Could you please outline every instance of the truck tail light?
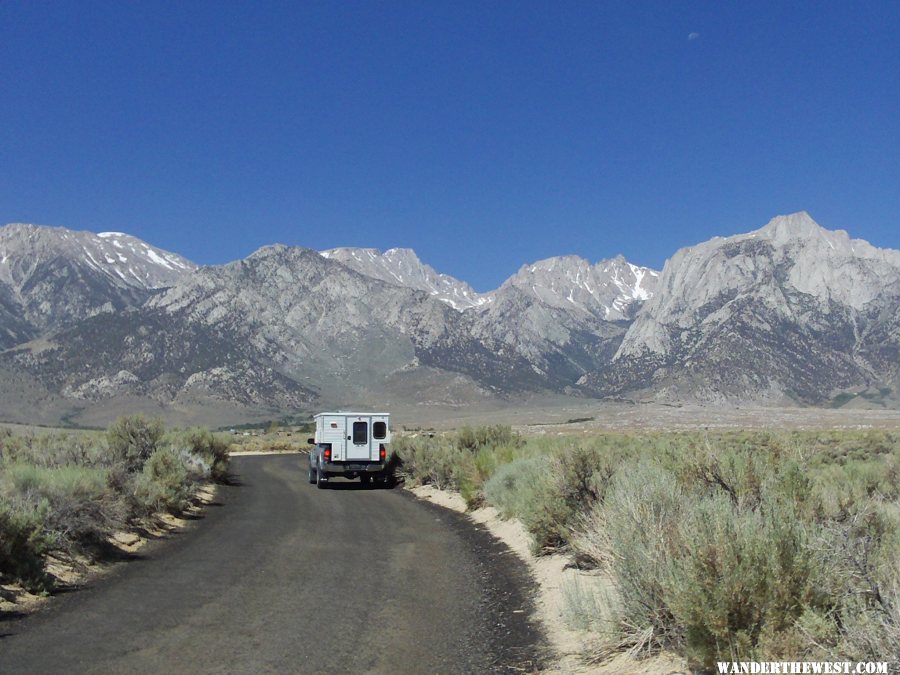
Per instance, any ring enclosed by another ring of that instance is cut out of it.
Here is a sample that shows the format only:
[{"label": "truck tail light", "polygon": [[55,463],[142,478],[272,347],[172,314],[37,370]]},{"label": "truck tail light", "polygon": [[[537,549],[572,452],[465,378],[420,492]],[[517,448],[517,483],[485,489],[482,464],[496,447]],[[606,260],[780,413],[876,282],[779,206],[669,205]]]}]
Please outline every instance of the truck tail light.
[{"label": "truck tail light", "polygon": [[379,444],[379,457],[381,460],[385,460],[386,456],[386,450],[383,444]]},{"label": "truck tail light", "polygon": [[332,453],[331,446],[329,445],[324,448],[323,455],[324,459],[326,462],[331,460]]}]

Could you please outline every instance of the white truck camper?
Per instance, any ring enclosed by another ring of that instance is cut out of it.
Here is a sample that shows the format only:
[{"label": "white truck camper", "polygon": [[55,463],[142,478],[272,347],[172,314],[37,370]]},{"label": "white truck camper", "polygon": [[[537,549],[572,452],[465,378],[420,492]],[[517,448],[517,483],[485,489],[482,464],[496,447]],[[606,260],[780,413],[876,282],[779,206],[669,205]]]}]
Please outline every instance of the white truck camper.
[{"label": "white truck camper", "polygon": [[315,437],[308,440],[312,446],[309,456],[309,482],[314,483],[320,488],[325,488],[330,477],[339,476],[351,479],[359,477],[363,484],[368,484],[373,478],[376,482],[385,483],[389,477],[386,471],[387,459],[387,447],[391,440],[389,413],[353,412],[327,412],[315,415]]}]

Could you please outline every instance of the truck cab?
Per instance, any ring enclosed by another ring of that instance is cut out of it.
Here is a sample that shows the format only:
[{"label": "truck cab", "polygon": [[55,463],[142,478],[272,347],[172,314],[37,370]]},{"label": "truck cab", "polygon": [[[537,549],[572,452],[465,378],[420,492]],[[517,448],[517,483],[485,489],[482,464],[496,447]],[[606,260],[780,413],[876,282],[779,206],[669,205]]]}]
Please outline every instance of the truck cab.
[{"label": "truck cab", "polygon": [[309,482],[323,489],[331,478],[338,476],[350,479],[359,478],[364,485],[374,479],[378,482],[386,482],[387,447],[391,439],[389,413],[353,412],[327,412],[315,415],[315,436],[309,440],[312,446],[309,455]]}]

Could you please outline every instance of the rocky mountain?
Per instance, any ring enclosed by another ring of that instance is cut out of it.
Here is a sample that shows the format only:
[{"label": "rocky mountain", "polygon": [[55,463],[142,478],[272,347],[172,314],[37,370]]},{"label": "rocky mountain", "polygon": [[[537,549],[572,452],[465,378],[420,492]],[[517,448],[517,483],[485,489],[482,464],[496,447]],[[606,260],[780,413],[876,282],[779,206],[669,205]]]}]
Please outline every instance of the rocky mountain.
[{"label": "rocky mountain", "polygon": [[658,272],[630,264],[621,256],[592,265],[577,255],[551,258],[524,266],[498,289],[486,295],[490,301],[477,310],[476,335],[523,356],[542,377],[560,382],[562,391],[578,391],[577,381],[584,374],[607,366],[620,343],[629,321],[655,289]]},{"label": "rocky mountain", "polygon": [[371,278],[306,248],[278,246],[265,247],[246,259],[221,266],[201,268],[146,301],[140,308],[90,317],[38,344],[30,342],[0,354],[0,371],[25,373],[80,405],[105,406],[125,397],[142,397],[170,407],[181,407],[201,401],[243,405],[252,410],[299,411],[321,402],[339,403],[389,401],[394,392],[414,390],[414,381],[429,380],[431,390],[418,389],[419,400],[454,404],[522,389],[533,390],[543,387],[541,379],[517,354],[504,354],[472,336],[472,318],[427,293]]},{"label": "rocky mountain", "polygon": [[378,249],[368,248],[337,248],[321,252],[322,257],[340,262],[366,276],[384,281],[391,284],[425,292],[459,310],[480,306],[490,300],[489,296],[478,294],[466,283],[447,275],[439,273],[421,261],[412,249],[404,248],[391,248],[382,253]]},{"label": "rocky mountain", "polygon": [[677,252],[660,273],[628,263],[622,256],[594,264],[572,255],[527,264],[494,291],[485,294],[422,263],[411,249],[335,249],[321,253],[300,247],[266,246],[242,261],[203,268],[126,235],[84,233],[22,225],[0,227],[0,420],[104,420],[130,410],[177,415],[190,423],[292,414],[329,405],[476,405],[525,393],[734,402],[750,400],[823,404],[895,401],[900,382],[900,254],[821,228],[806,213],[778,217],[752,233],[709,241]]},{"label": "rocky mountain", "polygon": [[900,312],[900,251],[876,248],[864,241],[851,239],[844,231],[829,231],[819,226],[806,212],[773,218],[765,227],[744,235],[715,239],[677,252],[665,265],[655,294],[647,301],[616,352],[611,367],[584,377],[580,383],[600,393],[611,394],[642,390],[659,397],[713,400],[782,400],[789,397],[802,402],[823,403],[844,392],[897,387],[898,323]]},{"label": "rocky mountain", "polygon": [[380,385],[382,378],[422,366],[460,373],[477,373],[481,384],[499,390],[513,386],[522,379],[516,372],[522,364],[497,354],[471,336],[471,321],[466,313],[458,311],[429,293],[385,282],[359,273],[349,267],[304,248],[277,245],[261,249],[243,261],[219,267],[206,268],[148,303],[150,307],[164,309],[171,315],[207,325],[221,325],[268,356],[283,371],[293,377],[310,377],[318,388],[338,387],[342,390]]},{"label": "rocky mountain", "polygon": [[605,321],[620,321],[633,319],[641,305],[652,296],[656,287],[659,272],[629,263],[621,255],[612,259],[600,261],[594,265],[577,256],[566,256],[549,258],[523,267],[497,290],[489,295],[493,299],[515,290],[539,301],[546,306],[580,314],[589,315]]},{"label": "rocky mountain", "polygon": [[194,264],[175,254],[164,251],[126,234],[78,232],[66,229],[23,224],[10,224],[0,228],[0,349],[69,325],[74,321],[100,313],[120,311],[139,306],[158,289],[172,285],[195,268]]}]

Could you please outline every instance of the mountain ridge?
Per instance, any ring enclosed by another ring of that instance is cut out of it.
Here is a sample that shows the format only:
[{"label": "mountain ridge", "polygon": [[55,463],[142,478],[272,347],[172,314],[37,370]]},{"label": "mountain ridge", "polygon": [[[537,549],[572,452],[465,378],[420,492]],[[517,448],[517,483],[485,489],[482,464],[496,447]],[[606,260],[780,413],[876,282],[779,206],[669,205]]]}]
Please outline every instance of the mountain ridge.
[{"label": "mountain ridge", "polygon": [[877,248],[840,230],[825,230],[804,211],[774,218],[759,229],[678,249],[660,272],[630,263],[621,256],[592,263],[578,256],[558,256],[523,265],[495,290],[484,293],[423,263],[412,249],[339,248],[323,251],[272,243],[231,264],[200,266],[122,233],[87,233],[20,225],[0,229],[0,385],[27,388],[39,408],[113,411],[118,401],[143,401],[152,409],[209,411],[220,407],[260,415],[324,405],[399,401],[460,406],[540,392],[592,398],[625,397],[722,403],[746,401],[824,405],[851,392],[892,392],[871,397],[891,403],[900,384],[900,251]]}]

